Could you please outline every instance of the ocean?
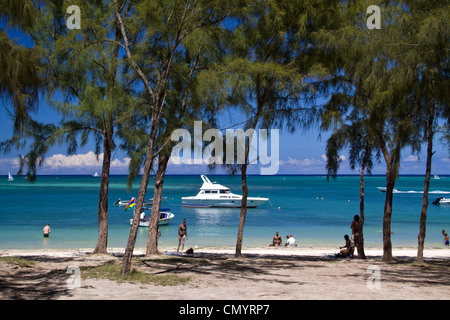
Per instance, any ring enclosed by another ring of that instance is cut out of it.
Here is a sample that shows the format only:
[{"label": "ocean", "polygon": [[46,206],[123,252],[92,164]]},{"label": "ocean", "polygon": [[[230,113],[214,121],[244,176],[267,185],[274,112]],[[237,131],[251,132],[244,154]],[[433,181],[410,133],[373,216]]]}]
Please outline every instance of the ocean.
[{"label": "ocean", "polygon": [[[244,231],[244,248],[266,247],[277,230],[286,241],[286,235],[293,234],[299,247],[311,248],[344,246],[344,234],[351,234],[350,225],[354,215],[359,213],[359,176],[340,176],[335,180],[327,180],[325,176],[278,176],[248,176],[249,196],[269,197],[270,201],[255,209],[248,209]],[[6,176],[0,176],[0,249],[69,249],[94,248],[98,239],[97,213],[100,179],[90,176],[38,176],[35,184],[17,175],[14,181],[8,182]],[[196,194],[203,183],[199,175],[167,175],[164,183],[162,207],[168,207],[175,216],[169,224],[161,227],[160,248],[176,248],[178,243],[177,230],[183,218],[187,219],[188,237],[185,247],[234,247],[236,243],[240,209],[189,208],[181,206],[181,197]],[[392,222],[392,247],[417,247],[424,178],[420,176],[401,176],[395,186],[401,191],[394,194]],[[118,198],[127,199],[137,196],[140,180],[136,180],[131,191],[126,188],[127,176],[111,176],[109,198],[109,223],[108,248],[125,248],[130,230],[129,220],[132,216],[132,210],[124,211],[124,207],[113,205]],[[364,239],[366,248],[382,248],[382,223],[385,193],[378,191],[376,187],[385,186],[385,176],[366,176],[365,181],[365,214]],[[450,197],[450,176],[442,176],[439,180],[431,178],[425,248],[443,247],[441,229],[450,230],[450,205],[438,206],[430,203],[439,196]],[[229,187],[233,193],[242,194],[240,176],[208,175],[210,180]],[[145,248],[149,228],[139,227],[136,248]],[[51,228],[50,238],[42,238],[42,229],[48,222]],[[153,197],[153,187],[150,183],[146,199]]]}]

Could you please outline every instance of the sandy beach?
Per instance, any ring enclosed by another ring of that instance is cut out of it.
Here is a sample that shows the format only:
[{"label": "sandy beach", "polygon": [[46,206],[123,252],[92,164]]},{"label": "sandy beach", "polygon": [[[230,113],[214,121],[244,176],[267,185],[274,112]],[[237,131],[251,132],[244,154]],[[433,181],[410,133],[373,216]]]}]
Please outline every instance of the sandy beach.
[{"label": "sandy beach", "polygon": [[[334,257],[339,248],[252,248],[243,250],[245,258],[235,259],[233,248],[196,248],[193,255],[176,256],[174,248],[159,248],[165,254],[144,258],[144,249],[135,249],[134,269],[156,275],[176,275],[187,280],[181,284],[165,285],[118,282],[110,280],[83,277],[83,267],[102,265],[107,262],[120,264],[124,249],[109,249],[109,255],[91,255],[91,249],[63,250],[0,250],[0,299],[12,300],[25,299],[52,300],[113,300],[117,299],[126,300],[146,299],[155,300],[284,300],[377,300],[406,299],[447,300],[450,295],[450,248],[439,248],[424,250],[425,264],[416,264],[416,248],[393,248],[394,262],[388,263],[382,262],[382,250],[366,248],[367,260]],[[21,266],[3,257],[17,257],[33,261],[33,265]],[[69,280],[76,268],[81,268],[81,277],[78,283]]]}]

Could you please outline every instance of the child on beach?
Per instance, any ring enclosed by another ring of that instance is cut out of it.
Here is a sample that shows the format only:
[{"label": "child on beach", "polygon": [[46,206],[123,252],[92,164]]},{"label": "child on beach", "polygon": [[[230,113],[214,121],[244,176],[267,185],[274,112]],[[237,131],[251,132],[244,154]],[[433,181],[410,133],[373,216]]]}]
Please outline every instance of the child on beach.
[{"label": "child on beach", "polygon": [[444,233],[444,241],[443,239],[444,245],[449,246],[449,237],[447,233]]}]

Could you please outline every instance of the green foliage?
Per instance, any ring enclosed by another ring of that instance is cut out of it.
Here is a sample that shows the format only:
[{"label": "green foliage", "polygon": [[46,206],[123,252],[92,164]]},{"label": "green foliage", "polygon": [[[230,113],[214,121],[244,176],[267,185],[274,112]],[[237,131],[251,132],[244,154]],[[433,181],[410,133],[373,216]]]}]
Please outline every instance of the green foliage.
[{"label": "green foliage", "polygon": [[32,267],[36,265],[36,261],[26,259],[22,258],[14,257],[0,257],[0,262],[3,262],[9,264],[16,265],[20,267]]},{"label": "green foliage", "polygon": [[[14,129],[16,133],[22,131],[24,122],[28,119],[30,111],[35,111],[38,104],[39,93],[45,89],[45,81],[40,75],[42,70],[41,65],[41,55],[39,49],[35,48],[30,48],[19,45],[13,40],[9,38],[5,30],[0,30],[0,96],[4,97],[11,101],[13,106],[14,110],[9,110],[14,119]],[[34,23],[32,11],[35,9],[31,1],[23,0],[15,2],[2,0],[0,3],[0,18],[5,20],[7,23],[5,28],[11,25],[28,31]]]},{"label": "green foliage", "polygon": [[118,282],[119,283],[127,282],[131,283],[150,284],[164,286],[173,286],[186,284],[189,280],[189,278],[176,275],[161,275],[151,274],[133,269],[131,271],[128,275],[124,276],[120,275],[121,269],[121,265],[114,261],[110,261],[102,265],[93,267],[81,267],[81,274],[83,278],[106,279]]},{"label": "green foliage", "polygon": [[[327,64],[328,71],[324,80],[326,91],[331,93],[330,99],[324,106],[320,124],[324,130],[332,129],[334,133],[327,146],[328,168],[329,174],[336,175],[339,164],[338,152],[349,146],[351,166],[363,159],[361,152],[365,149],[363,141],[372,146],[374,151],[381,148],[380,139],[386,142],[394,168],[393,172],[397,177],[400,161],[400,151],[409,145],[414,153],[419,151],[423,140],[420,135],[423,125],[429,117],[425,101],[433,101],[438,108],[436,119],[443,115],[442,108],[448,105],[448,90],[445,89],[448,76],[448,26],[440,23],[448,13],[445,6],[437,1],[425,4],[420,1],[379,2],[383,19],[382,30],[371,30],[365,27],[365,16],[355,14],[366,5],[361,1],[342,11],[348,22],[333,30],[322,30],[316,34],[321,46],[332,53]],[[431,67],[437,63],[439,70],[434,69],[432,80],[429,76]],[[428,32],[430,28],[435,31],[432,37]]]}]

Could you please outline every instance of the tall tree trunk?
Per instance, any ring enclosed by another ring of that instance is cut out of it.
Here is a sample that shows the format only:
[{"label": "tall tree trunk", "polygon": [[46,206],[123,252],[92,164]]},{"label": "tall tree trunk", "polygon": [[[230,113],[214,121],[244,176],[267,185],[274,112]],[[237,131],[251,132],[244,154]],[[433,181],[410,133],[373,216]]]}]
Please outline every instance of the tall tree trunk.
[{"label": "tall tree trunk", "polygon": [[361,227],[360,232],[359,247],[357,247],[358,253],[358,258],[361,259],[366,259],[365,253],[364,250],[364,245],[363,228],[365,220],[364,211],[364,201],[365,195],[364,182],[364,178],[365,168],[367,164],[369,157],[370,149],[368,145],[367,143],[361,167],[360,182],[360,223]]},{"label": "tall tree trunk", "polygon": [[112,139],[113,131],[110,127],[104,135],[103,142],[103,158],[101,179],[100,188],[98,207],[98,239],[97,244],[93,252],[94,254],[101,253],[107,254],[108,230],[108,200],[109,178],[111,161],[112,145]]},{"label": "tall tree trunk", "polygon": [[158,164],[158,169],[155,176],[155,180],[154,193],[151,214],[149,225],[150,226],[149,231],[147,242],[146,256],[154,255],[155,254],[159,254],[158,247],[157,234],[159,218],[161,205],[163,186],[165,173],[169,159],[169,155],[163,154],[161,153],[159,157]]},{"label": "tall tree trunk", "polygon": [[148,144],[148,148],[145,161],[143,173],[136,203],[131,227],[126,249],[124,254],[122,270],[120,275],[126,275],[130,273],[131,269],[131,264],[132,258],[137,236],[137,232],[139,225],[140,213],[141,213],[147,189],[149,178],[153,163],[154,148],[154,144],[156,135],[156,127],[154,119],[152,119],[151,131]]},{"label": "tall tree trunk", "polygon": [[434,111],[434,107],[432,113],[430,114],[430,118],[428,122],[427,133],[427,153],[426,170],[424,186],[423,199],[422,208],[420,216],[420,228],[418,236],[418,245],[417,260],[419,263],[423,263],[423,256],[424,244],[426,232],[426,224],[428,203],[429,189],[430,180],[431,172],[431,165],[433,153],[432,149],[433,147],[433,140],[434,132],[433,134]]},{"label": "tall tree trunk", "polygon": [[247,208],[248,187],[247,184],[247,170],[249,153],[254,132],[258,122],[262,110],[265,93],[261,93],[261,87],[259,75],[256,80],[257,111],[253,120],[252,127],[251,125],[252,133],[248,139],[248,143],[245,144],[245,152],[244,162],[241,167],[242,193],[242,197],[240,215],[240,220],[238,230],[237,240],[236,244],[235,257],[242,257],[242,253],[243,233],[245,223]]},{"label": "tall tree trunk", "polygon": [[[237,258],[242,257],[243,232],[245,223],[247,206],[248,189],[246,175],[247,168],[247,164],[245,162],[242,166],[241,170],[242,188],[242,197],[240,213],[240,218],[238,232],[236,245],[235,256]],[[246,160],[248,155],[247,153]]]},{"label": "tall tree trunk", "polygon": [[391,232],[392,203],[393,201],[393,191],[395,183],[395,179],[391,175],[392,167],[388,165],[387,175],[386,173],[387,178],[386,185],[387,190],[386,191],[386,197],[384,209],[383,224],[383,261],[392,261],[393,259],[392,253]]},{"label": "tall tree trunk", "polygon": [[395,183],[395,175],[393,167],[392,160],[387,149],[385,142],[381,134],[379,134],[380,147],[384,156],[386,164],[386,196],[384,209],[383,222],[383,261],[392,261],[393,259],[392,253],[391,232],[392,201],[393,199],[393,191]]}]

